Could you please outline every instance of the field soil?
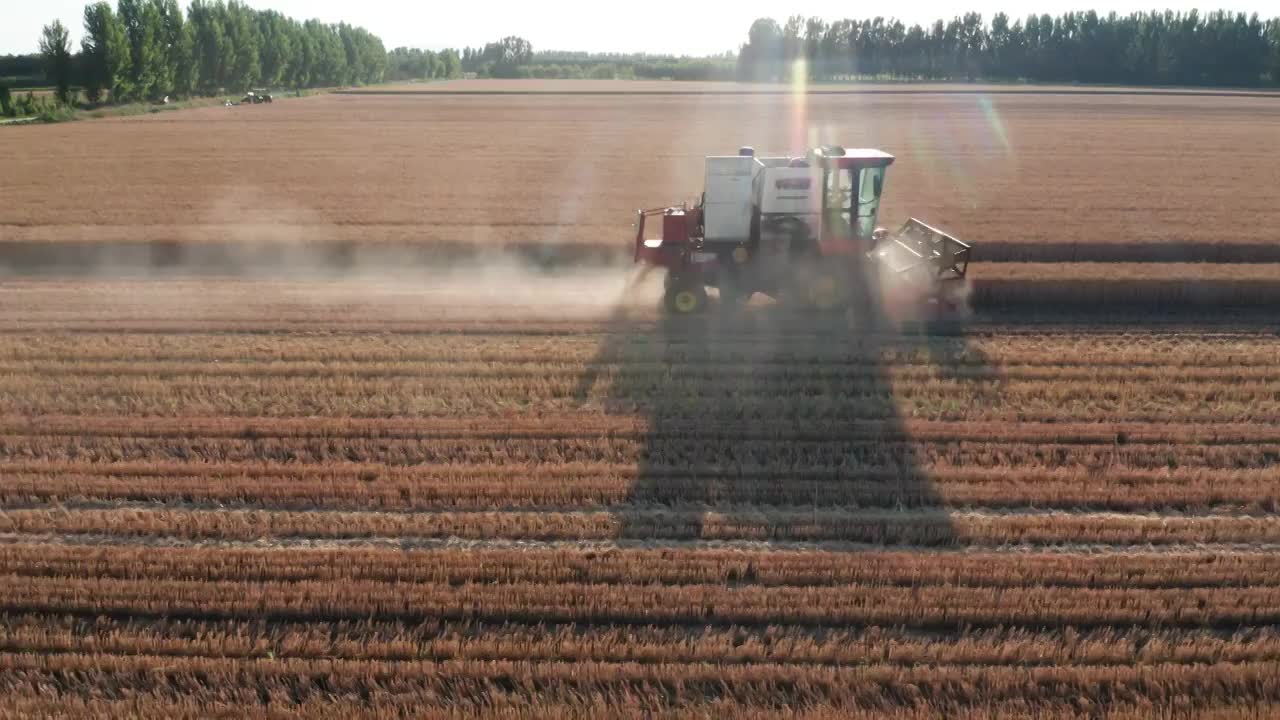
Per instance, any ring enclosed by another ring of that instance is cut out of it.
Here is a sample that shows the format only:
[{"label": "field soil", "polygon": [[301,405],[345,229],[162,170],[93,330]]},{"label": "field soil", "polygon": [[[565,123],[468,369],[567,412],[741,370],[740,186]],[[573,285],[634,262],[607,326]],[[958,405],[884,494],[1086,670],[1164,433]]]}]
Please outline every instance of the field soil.
[{"label": "field soil", "polygon": [[[1269,717],[1280,713],[1280,344],[1275,331],[1280,105],[1268,98],[1147,95],[348,95],[0,131],[9,168],[0,187],[0,717],[738,717],[868,718]],[[976,244],[966,311],[929,323],[867,297],[856,312],[810,313],[764,299],[679,320],[657,313],[662,278],[630,269],[631,212],[696,194],[704,156],[752,144],[765,151],[835,140],[891,150],[887,220],[918,215]]]}]

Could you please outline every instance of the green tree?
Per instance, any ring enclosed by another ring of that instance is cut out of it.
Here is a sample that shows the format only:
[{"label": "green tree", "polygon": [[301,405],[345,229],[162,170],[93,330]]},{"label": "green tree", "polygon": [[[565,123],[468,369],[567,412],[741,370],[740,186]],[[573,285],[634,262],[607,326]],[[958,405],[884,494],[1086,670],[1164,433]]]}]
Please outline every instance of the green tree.
[{"label": "green tree", "polygon": [[[367,84],[375,84],[384,81],[387,65],[387,54],[381,39],[369,32],[363,28],[356,28],[354,33],[357,43],[357,50],[360,60],[360,65],[362,76],[361,81]],[[431,64],[435,65],[435,60],[433,56]]]},{"label": "green tree", "polygon": [[346,73],[346,54],[336,27],[324,24],[316,20],[308,20],[304,26],[311,42],[313,54],[309,86],[337,86],[343,84]]},{"label": "green tree", "polygon": [[441,65],[439,77],[446,78],[455,78],[461,76],[461,59],[459,53],[454,49],[446,49],[440,53],[439,58]]},{"label": "green tree", "polygon": [[996,14],[987,26],[979,14],[970,12],[927,26],[906,27],[892,19],[805,21],[802,34],[799,20],[793,17],[784,29],[766,17],[753,23],[737,60],[740,77],[776,80],[790,75],[786,64],[801,56],[808,60],[810,77],[832,80],[853,75],[885,75],[915,79],[1001,78],[1043,81],[1255,85],[1270,79],[1280,82],[1280,21],[1218,11],[1203,15],[1196,11],[1098,15],[1093,11],[1032,15],[1011,25],[1006,14]]},{"label": "green tree", "polygon": [[294,21],[290,26],[290,33],[293,39],[294,55],[289,64],[289,84],[295,88],[310,87],[313,82],[317,51],[314,39],[305,26]]},{"label": "green tree", "polygon": [[1268,24],[1269,30],[1268,34],[1270,49],[1270,75],[1273,83],[1280,84],[1280,18],[1270,20]]},{"label": "green tree", "polygon": [[337,27],[338,36],[341,42],[346,61],[340,85],[350,85],[364,82],[364,72],[359,45],[359,39],[352,27],[340,22]]},{"label": "green tree", "polygon": [[763,18],[755,21],[749,30],[747,43],[741,49],[739,56],[739,76],[745,80],[775,80],[779,78],[783,61],[783,31],[773,19]]},{"label": "green tree", "polygon": [[127,99],[155,99],[164,94],[169,83],[166,53],[162,43],[163,28],[160,12],[153,0],[119,0],[117,12],[124,26],[129,45],[131,61],[129,75],[130,86]]},{"label": "green tree", "polygon": [[531,43],[526,39],[516,36],[508,36],[497,42],[487,44],[480,54],[480,66],[483,71],[494,77],[517,77],[519,68],[530,64],[533,58],[533,51]]},{"label": "green tree", "polygon": [[153,0],[154,9],[159,18],[159,39],[163,52],[165,70],[162,75],[162,88],[167,92],[182,97],[188,96],[193,93],[196,81],[194,55],[194,37],[184,18],[182,11],[176,0]]},{"label": "green tree", "polygon": [[221,2],[210,2],[206,0],[193,0],[188,8],[187,25],[191,28],[193,44],[193,56],[196,73],[195,89],[205,95],[214,95],[223,87],[226,59],[230,53],[230,46],[225,34],[224,21],[225,8]]},{"label": "green tree", "polygon": [[291,59],[295,54],[295,39],[291,33],[288,21],[284,16],[274,11],[257,12],[256,18],[259,38],[261,39],[260,49],[261,83],[269,87],[277,86],[283,83],[289,71]]},{"label": "green tree", "polygon": [[232,0],[226,7],[228,22],[226,27],[228,43],[232,49],[232,61],[226,81],[227,87],[241,92],[250,89],[258,82],[261,72],[258,31],[254,19],[254,11],[243,4]]},{"label": "green tree", "polygon": [[108,2],[98,2],[84,7],[84,37],[81,44],[81,62],[86,94],[90,102],[100,102],[102,90],[109,91],[113,100],[128,94],[131,60],[126,32],[122,23]]},{"label": "green tree", "polygon": [[7,117],[13,117],[16,113],[14,108],[10,89],[8,84],[0,83],[0,115]]},{"label": "green tree", "polygon": [[196,94],[198,79],[198,66],[195,53],[195,37],[194,28],[189,24],[184,22],[177,40],[177,45],[171,56],[175,57],[174,76],[174,93],[180,97],[189,97]]},{"label": "green tree", "polygon": [[39,44],[39,48],[45,63],[47,77],[52,80],[56,88],[56,95],[60,103],[71,104],[71,76],[72,68],[71,45],[68,31],[58,19],[49,25],[44,26]]}]

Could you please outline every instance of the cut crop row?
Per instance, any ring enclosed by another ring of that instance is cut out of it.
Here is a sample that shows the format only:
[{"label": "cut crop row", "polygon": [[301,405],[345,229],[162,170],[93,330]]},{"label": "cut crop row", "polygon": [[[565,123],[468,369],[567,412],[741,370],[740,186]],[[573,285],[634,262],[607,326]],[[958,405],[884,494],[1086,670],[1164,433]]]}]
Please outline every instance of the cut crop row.
[{"label": "cut crop row", "polygon": [[1280,459],[1280,444],[1140,444],[1116,441],[1093,445],[1040,442],[915,442],[899,433],[853,440],[773,440],[733,437],[732,426],[721,426],[708,433],[654,433],[650,435],[515,439],[478,437],[410,440],[392,439],[301,438],[295,439],[99,437],[0,435],[0,462],[111,463],[278,463],[293,464],[348,463],[399,466],[480,466],[528,469],[534,466],[575,464],[640,467],[639,478],[694,474],[711,479],[743,477],[743,485],[756,479],[825,476],[856,478],[888,471],[909,477],[942,467],[991,470],[1174,470],[1181,468],[1211,470],[1267,470]]},{"label": "cut crop row", "polygon": [[110,688],[114,696],[150,695],[172,701],[187,694],[215,704],[243,700],[258,692],[257,705],[271,697],[284,706],[333,697],[416,697],[434,703],[501,703],[504,696],[537,696],[541,702],[571,702],[594,696],[611,698],[615,704],[656,710],[718,699],[780,709],[818,704],[887,709],[909,702],[958,705],[1017,700],[1029,707],[1060,702],[1063,696],[1083,698],[1092,703],[1122,703],[1150,696],[1191,709],[1251,700],[1280,700],[1280,685],[1269,663],[1218,663],[1203,666],[1169,665],[1036,668],[949,666],[906,667],[879,665],[851,668],[760,664],[723,667],[716,664],[532,663],[506,661],[422,661],[394,663],[350,660],[181,658],[149,656],[0,654],[0,691],[23,695],[38,687],[46,692],[91,699],[95,688]]},{"label": "cut crop row", "polygon": [[662,549],[549,547],[490,548],[478,547],[423,549],[375,547],[306,548],[82,546],[13,543],[0,545],[0,573],[17,576],[257,582],[280,581],[344,582],[349,581],[405,582],[454,586],[466,583],[689,585],[831,587],[854,585],[897,587],[949,586],[964,587],[1165,588],[1280,587],[1280,558],[1273,552],[1226,553],[1209,551],[1081,554],[1054,553],[927,552],[709,549],[667,548]]},{"label": "cut crop row", "polygon": [[281,417],[286,416],[388,417],[395,416],[501,416],[537,408],[544,412],[564,413],[586,408],[596,412],[646,414],[656,418],[779,418],[795,422],[834,422],[902,417],[964,421],[1137,422],[1274,422],[1280,419],[1280,378],[1203,382],[1174,376],[1142,380],[1073,378],[1053,381],[953,377],[895,384],[887,371],[881,377],[814,377],[800,370],[720,376],[679,367],[633,372],[625,363],[612,370],[560,377],[499,377],[480,382],[456,378],[441,383],[431,379],[324,377],[312,378],[196,377],[184,378],[11,375],[0,378],[0,399],[9,414],[30,414]]},{"label": "cut crop row", "polygon": [[[13,362],[69,361],[146,363],[189,362],[250,366],[262,363],[430,363],[446,366],[458,363],[486,363],[511,366],[547,364],[549,360],[580,365],[649,356],[691,365],[701,360],[695,337],[653,332],[647,334],[613,333],[607,324],[590,333],[546,336],[512,333],[390,335],[373,332],[343,336],[339,342],[331,335],[289,334],[272,337],[269,343],[254,335],[179,333],[128,334],[112,332],[74,334],[10,333],[0,351],[0,359]],[[982,322],[963,337],[933,336],[924,341],[914,336],[847,337],[841,342],[805,346],[801,349],[774,348],[763,358],[750,333],[717,334],[717,362],[789,365],[804,357],[831,368],[852,365],[1002,367],[1008,366],[1130,368],[1155,367],[1195,368],[1234,367],[1273,367],[1277,339],[1263,329],[1246,334],[1232,334],[1216,323],[1212,333],[1164,331],[1147,327],[1122,326],[1123,335],[1102,326],[1074,327],[1070,333],[1033,325],[991,326]],[[122,287],[121,292],[146,294],[153,284]],[[68,297],[82,299],[81,285],[67,289]]]},{"label": "cut crop row", "polygon": [[[533,379],[549,385],[576,382],[588,372],[581,362],[547,359],[537,363],[418,361],[360,363],[342,362],[192,362],[87,361],[70,359],[0,362],[0,374],[37,376],[43,378],[113,378],[122,383],[131,378],[187,383],[218,378],[241,381],[253,379],[320,379],[349,378],[354,380],[421,379],[440,384],[509,382],[527,384]],[[1183,382],[1208,383],[1227,387],[1237,384],[1275,383],[1280,377],[1280,369],[1268,365],[1220,366],[1143,365],[1126,367],[1102,365],[1049,365],[954,363],[904,363],[879,358],[857,363],[816,364],[786,371],[804,380],[849,383],[888,382],[902,386],[940,381],[1021,381],[1062,383],[1086,380],[1101,382],[1167,382],[1172,372]],[[724,363],[678,369],[681,380],[717,383],[762,372],[756,363]],[[658,359],[628,361],[618,372],[629,376],[662,375],[672,372],[672,362]]]},{"label": "cut crop row", "polygon": [[889,665],[997,665],[1038,666],[1280,662],[1280,636],[1273,627],[1227,633],[1193,630],[1101,629],[1036,631],[1017,628],[974,629],[945,634],[876,628],[857,630],[779,626],[690,629],[668,627],[563,625],[433,621],[264,622],[255,620],[119,619],[26,614],[6,616],[0,628],[0,652],[65,653],[259,659],[278,658],[407,661],[430,660],[496,660],[540,662],[685,663],[718,663],[726,666],[759,663],[842,666]]},{"label": "cut crop row", "polygon": [[1280,587],[1166,589],[925,586],[782,587],[703,585],[656,586],[650,585],[563,583],[463,584],[455,586],[410,583],[289,581],[207,582],[184,580],[122,580],[103,578],[46,578],[3,576],[9,589],[0,600],[0,609],[8,612],[313,621],[379,619],[418,621],[438,619],[533,623],[614,623],[648,625],[875,625],[952,631],[971,626],[1072,626],[1085,628],[1108,626],[1239,628],[1280,623]]},{"label": "cut crop row", "polygon": [[28,416],[0,415],[0,434],[39,436],[186,438],[404,440],[479,438],[488,439],[639,438],[691,435],[721,439],[727,435],[744,439],[812,441],[823,440],[859,441],[907,438],[922,442],[1040,442],[1058,444],[1175,444],[1188,443],[1214,445],[1253,444],[1280,444],[1280,428],[1248,423],[1108,423],[1095,421],[1075,423],[997,422],[953,422],[911,418],[888,421],[852,421],[835,425],[802,425],[776,424],[747,426],[706,424],[695,419],[665,419],[657,427],[649,417],[574,412],[539,416],[382,418],[332,418],[154,417],[51,415]]},{"label": "cut crop row", "polygon": [[410,513],[152,509],[140,506],[117,509],[21,509],[0,513],[0,532],[32,534],[111,535],[119,537],[230,540],[287,539],[411,539],[606,540],[613,539],[680,540],[831,541],[918,546],[991,545],[1251,543],[1280,543],[1280,516],[1238,516],[1126,515],[1102,513],[1016,513],[1010,514],[948,513],[939,508],[920,511],[857,511],[816,507],[808,509],[719,508],[715,513],[692,509],[619,508],[613,512],[461,512]]},{"label": "cut crop row", "polygon": [[0,508],[52,502],[74,503],[153,502],[202,505],[219,504],[244,508],[412,511],[522,509],[604,509],[636,503],[673,503],[696,501],[735,504],[895,507],[923,506],[1108,510],[1113,511],[1202,511],[1274,512],[1280,503],[1276,471],[1265,469],[1237,471],[1196,469],[1160,470],[1105,469],[1028,470],[924,466],[913,471],[896,467],[791,474],[784,471],[738,472],[731,477],[710,472],[667,472],[630,465],[594,464],[595,473],[564,471],[552,466],[513,470],[494,464],[472,466],[471,472],[365,465],[312,466],[300,471],[285,465],[250,473],[234,467],[211,465],[212,472],[185,474],[200,466],[195,463],[166,473],[132,474],[105,466],[93,474],[8,472],[0,496]]},{"label": "cut crop row", "polygon": [[[637,695],[646,689],[553,701],[530,694],[515,697],[507,690],[475,702],[452,699],[440,700],[433,694],[331,696],[301,701],[250,687],[222,691],[217,699],[202,693],[178,698],[136,694],[125,700],[47,694],[38,688],[24,687],[8,694],[0,718],[68,717],[159,717],[174,720],[204,720],[208,718],[271,720],[296,717],[320,720],[380,720],[428,715],[446,720],[645,720],[667,716],[730,717],[740,720],[776,720],[780,713],[796,720],[936,720],[939,716],[955,720],[988,720],[993,717],[1044,720],[1077,720],[1085,711],[1105,708],[1108,720],[1150,720],[1153,699],[1139,693],[1131,693],[1128,700],[1109,702],[1102,707],[1083,697],[1030,704],[1018,699],[964,703],[948,700],[934,703],[916,699],[905,705],[872,708],[817,702],[794,705],[783,702],[766,705],[715,698],[679,698],[667,701]],[[1246,697],[1238,700],[1196,706],[1195,716],[1207,720],[1255,720],[1280,714],[1280,704]]]}]

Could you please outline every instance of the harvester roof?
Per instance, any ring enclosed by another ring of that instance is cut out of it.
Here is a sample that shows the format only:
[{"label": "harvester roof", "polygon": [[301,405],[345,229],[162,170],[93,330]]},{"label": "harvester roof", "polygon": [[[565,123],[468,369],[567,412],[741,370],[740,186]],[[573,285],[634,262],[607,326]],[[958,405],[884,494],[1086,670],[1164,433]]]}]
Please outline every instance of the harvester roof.
[{"label": "harvester roof", "polygon": [[865,148],[854,148],[848,149],[837,146],[826,146],[814,149],[814,155],[824,163],[841,167],[845,167],[857,165],[862,166],[882,167],[890,165],[895,159],[893,155],[877,149]]}]

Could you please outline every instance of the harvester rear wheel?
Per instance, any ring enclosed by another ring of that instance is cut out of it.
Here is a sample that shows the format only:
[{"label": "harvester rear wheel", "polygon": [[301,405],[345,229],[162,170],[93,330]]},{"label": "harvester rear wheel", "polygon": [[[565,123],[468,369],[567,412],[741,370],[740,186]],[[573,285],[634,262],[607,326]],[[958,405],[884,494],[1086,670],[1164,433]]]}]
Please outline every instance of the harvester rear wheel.
[{"label": "harvester rear wheel", "polygon": [[677,315],[687,315],[701,312],[707,307],[708,299],[705,287],[701,283],[676,280],[668,284],[664,297],[664,306],[669,313]]}]

